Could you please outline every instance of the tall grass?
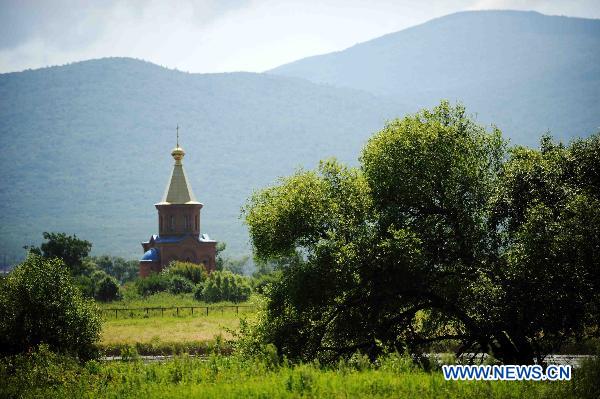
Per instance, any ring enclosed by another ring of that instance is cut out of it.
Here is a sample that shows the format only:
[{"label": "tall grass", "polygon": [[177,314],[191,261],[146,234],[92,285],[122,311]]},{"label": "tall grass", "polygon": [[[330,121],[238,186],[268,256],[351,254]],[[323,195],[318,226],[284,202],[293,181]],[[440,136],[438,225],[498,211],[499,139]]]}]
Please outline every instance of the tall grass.
[{"label": "tall grass", "polygon": [[[82,366],[69,360],[44,352],[3,361],[0,365],[0,397],[82,398],[86,397],[127,398],[141,397],[145,399],[160,398],[285,398],[298,397],[333,398],[364,397],[382,398],[403,397],[437,398],[573,398],[586,389],[573,390],[574,382],[519,382],[445,381],[439,372],[427,373],[413,366],[411,360],[398,355],[387,356],[374,365],[356,359],[327,367],[315,363],[292,365],[268,355],[257,358],[245,359],[234,356],[211,355],[207,360],[183,356],[161,363],[145,363],[137,361],[103,363],[91,361]],[[578,370],[574,373],[576,381],[580,375],[595,376],[598,371]]]}]

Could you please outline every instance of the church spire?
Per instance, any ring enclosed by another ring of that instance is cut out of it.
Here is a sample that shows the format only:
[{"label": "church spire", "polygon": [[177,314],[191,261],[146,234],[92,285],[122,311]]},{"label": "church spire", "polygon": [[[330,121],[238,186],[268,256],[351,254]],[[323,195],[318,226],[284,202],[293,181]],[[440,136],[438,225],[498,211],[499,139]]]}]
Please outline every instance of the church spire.
[{"label": "church spire", "polygon": [[191,186],[188,181],[183,167],[182,160],[185,155],[185,151],[179,145],[179,126],[177,125],[176,131],[177,137],[176,146],[171,153],[175,161],[171,177],[164,193],[161,203],[175,204],[198,203],[193,193]]}]

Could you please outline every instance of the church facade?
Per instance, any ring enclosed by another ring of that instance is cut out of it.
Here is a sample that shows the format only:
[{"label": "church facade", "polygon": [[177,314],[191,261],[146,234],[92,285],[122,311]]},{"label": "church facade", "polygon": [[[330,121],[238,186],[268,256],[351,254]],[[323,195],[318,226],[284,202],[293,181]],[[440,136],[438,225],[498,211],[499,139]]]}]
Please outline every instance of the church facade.
[{"label": "church facade", "polygon": [[210,239],[207,234],[201,234],[201,211],[203,204],[197,201],[185,173],[182,162],[185,153],[177,141],[177,145],[171,154],[175,161],[171,176],[162,199],[155,206],[158,212],[158,234],[152,235],[148,241],[142,243],[144,253],[139,263],[139,271],[140,277],[145,277],[154,272],[158,273],[173,260],[203,264],[210,272],[216,268],[216,241]]}]

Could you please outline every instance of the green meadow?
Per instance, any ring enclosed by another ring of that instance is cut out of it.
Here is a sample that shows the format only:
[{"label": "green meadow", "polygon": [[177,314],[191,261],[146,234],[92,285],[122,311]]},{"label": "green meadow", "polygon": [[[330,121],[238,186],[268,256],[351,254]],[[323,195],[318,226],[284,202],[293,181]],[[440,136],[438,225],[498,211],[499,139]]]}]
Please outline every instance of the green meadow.
[{"label": "green meadow", "polygon": [[[218,340],[223,345],[232,338],[232,332],[239,328],[240,319],[252,320],[256,313],[257,305],[257,297],[243,303],[222,302],[209,304],[195,300],[192,294],[173,294],[162,292],[144,298],[136,297],[108,303],[98,303],[99,308],[102,312],[102,330],[99,344],[102,352],[108,355],[119,355],[122,350],[132,346],[141,355],[168,355],[182,353],[206,354]],[[113,309],[120,309],[116,318]],[[205,310],[208,306],[208,316]],[[193,314],[190,307],[194,307]],[[180,308],[178,313],[176,307]]]}]

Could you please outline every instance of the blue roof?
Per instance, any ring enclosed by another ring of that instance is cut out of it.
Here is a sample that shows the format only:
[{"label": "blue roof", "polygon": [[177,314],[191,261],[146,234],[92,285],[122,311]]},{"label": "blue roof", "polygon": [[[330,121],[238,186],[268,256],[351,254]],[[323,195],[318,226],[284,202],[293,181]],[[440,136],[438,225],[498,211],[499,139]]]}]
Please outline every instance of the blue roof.
[{"label": "blue roof", "polygon": [[156,243],[172,243],[179,242],[188,237],[186,236],[169,236],[163,237],[159,236],[155,236],[154,238]]},{"label": "blue roof", "polygon": [[144,254],[141,259],[141,261],[159,261],[159,250],[156,248],[152,248],[147,251]]}]

